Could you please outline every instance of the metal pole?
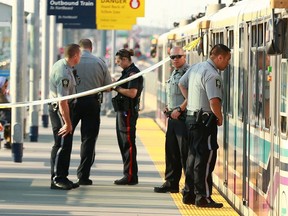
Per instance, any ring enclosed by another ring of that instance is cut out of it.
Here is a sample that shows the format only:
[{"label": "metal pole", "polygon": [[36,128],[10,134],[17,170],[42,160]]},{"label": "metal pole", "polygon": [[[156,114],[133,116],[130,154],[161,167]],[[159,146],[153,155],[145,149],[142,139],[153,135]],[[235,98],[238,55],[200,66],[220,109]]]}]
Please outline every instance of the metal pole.
[{"label": "metal pole", "polygon": [[[34,14],[32,14],[31,19],[31,26],[30,24],[31,29],[30,34],[31,34],[30,41],[31,52],[30,57],[30,61],[31,65],[30,70],[30,83],[29,81],[30,86],[29,91],[30,99],[31,101],[38,100],[39,84],[39,64],[40,60],[39,53],[40,52],[39,47],[39,21],[40,23],[39,14],[39,0],[34,0]],[[38,125],[39,120],[38,113],[38,106],[30,106],[29,110],[30,114],[29,113],[30,131],[29,135],[31,143],[32,142],[37,142],[38,140]]]},{"label": "metal pole", "polygon": [[106,52],[107,40],[107,32],[106,30],[102,30],[101,33],[101,47],[100,54],[101,52],[100,56],[102,57],[105,57]]},{"label": "metal pole", "polygon": [[[42,10],[42,16],[43,14],[42,23],[42,53],[41,57],[42,61],[41,70],[41,99],[47,99],[48,97],[48,84],[47,80],[49,80],[49,63],[48,59],[49,55],[49,17],[45,14],[47,14],[47,2],[46,0],[42,0],[42,5],[43,3]],[[48,117],[49,119],[48,112],[48,105],[43,103],[42,108],[42,121],[43,127],[47,128],[48,126]]]},{"label": "metal pole", "polygon": [[57,33],[56,20],[56,16],[50,16],[50,38],[49,50],[50,48],[49,57],[49,72],[50,70],[55,62],[56,62],[58,52],[57,49]]},{"label": "metal pole", "polygon": [[114,61],[115,63],[114,57],[115,59],[115,55],[116,51],[115,53],[116,39],[116,30],[112,30],[111,35],[112,44],[111,49],[110,58],[111,56],[111,73],[114,74],[115,72],[115,65]]},{"label": "metal pole", "polygon": [[[10,78],[12,94],[11,95],[11,102],[14,103],[23,101],[23,84],[24,80],[23,73],[23,55],[24,45],[23,47],[24,41],[24,1],[13,1],[12,14],[13,19],[12,22],[12,26],[11,59],[13,63],[11,66],[11,76]],[[12,119],[11,123],[12,141],[12,149],[14,162],[22,162],[23,150],[23,113],[21,108],[12,107]]]}]

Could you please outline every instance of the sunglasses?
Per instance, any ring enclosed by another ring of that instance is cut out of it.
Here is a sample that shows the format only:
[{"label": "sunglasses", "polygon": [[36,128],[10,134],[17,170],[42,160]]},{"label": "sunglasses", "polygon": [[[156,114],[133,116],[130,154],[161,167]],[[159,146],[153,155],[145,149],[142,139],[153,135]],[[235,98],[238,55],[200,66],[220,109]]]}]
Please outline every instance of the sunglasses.
[{"label": "sunglasses", "polygon": [[174,60],[176,57],[176,59],[180,59],[183,55],[172,55],[171,54],[170,59]]}]

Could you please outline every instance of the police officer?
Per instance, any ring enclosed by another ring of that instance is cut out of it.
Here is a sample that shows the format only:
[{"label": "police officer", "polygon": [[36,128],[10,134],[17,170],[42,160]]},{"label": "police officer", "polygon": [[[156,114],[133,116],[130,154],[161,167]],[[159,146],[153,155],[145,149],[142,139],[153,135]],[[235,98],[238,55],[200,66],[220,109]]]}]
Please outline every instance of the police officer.
[{"label": "police officer", "polygon": [[[100,114],[102,94],[100,93],[90,95],[78,98],[75,106],[75,110],[73,113],[73,128],[75,129],[81,119],[81,146],[80,155],[81,159],[80,164],[77,171],[78,183],[80,185],[92,185],[93,181],[89,179],[91,167],[94,162],[95,156],[95,146],[99,131],[100,123]],[[112,83],[111,77],[105,62],[101,59],[91,54],[92,50],[92,44],[91,40],[87,39],[82,39],[78,42],[81,48],[82,54],[80,62],[75,68],[76,69],[79,82],[76,88],[77,93],[84,92],[89,90],[107,85]]]},{"label": "police officer", "polygon": [[[122,84],[113,89],[118,92],[117,98],[121,98],[121,102],[118,105],[118,110],[114,107],[115,111],[117,110],[116,119],[116,128],[118,144],[120,149],[121,154],[123,163],[123,178],[114,181],[114,184],[119,185],[133,185],[138,184],[138,167],[136,157],[137,150],[135,141],[136,137],[136,125],[138,116],[140,97],[143,87],[143,77],[141,76],[137,78]],[[122,74],[118,81],[122,80],[141,71],[136,66],[132,61],[131,56],[135,55],[133,50],[120,49],[116,54],[115,60],[118,66],[119,66],[123,69]],[[123,106],[123,104],[127,104],[127,106]]]},{"label": "police officer", "polygon": [[223,83],[220,75],[218,71],[222,71],[228,66],[231,56],[230,49],[226,46],[222,44],[217,44],[210,50],[210,56],[207,61],[196,64],[190,67],[184,76],[180,79],[179,86],[184,97],[188,100],[186,124],[188,128],[189,138],[189,153],[187,161],[186,177],[185,182],[185,189],[183,195],[183,202],[186,204],[195,204],[199,207],[208,207],[221,208],[224,204],[214,202],[211,197],[212,191],[212,173],[214,169],[216,161],[218,145],[217,142],[217,125],[221,127],[223,118],[221,112],[222,92]]},{"label": "police officer", "polygon": [[[75,184],[67,178],[69,168],[72,145],[72,136],[73,128],[71,118],[70,120],[73,110],[73,100],[62,100],[62,101],[51,103],[49,106],[49,112],[54,138],[54,144],[52,148],[51,155],[51,189],[58,189],[67,190],[78,187],[78,184]],[[70,95],[75,93],[76,82],[73,75],[73,67],[79,63],[81,54],[80,46],[76,44],[70,44],[65,47],[64,58],[59,60],[53,65],[49,80],[50,98],[55,98]]]},{"label": "police officer", "polygon": [[158,187],[154,187],[154,192],[161,193],[171,192],[172,193],[179,193],[179,183],[182,173],[182,167],[185,174],[187,156],[188,152],[187,136],[187,132],[185,123],[186,109],[186,101],[181,92],[178,86],[179,81],[188,68],[189,66],[186,62],[185,54],[182,48],[178,47],[173,47],[170,52],[170,56],[174,70],[171,75],[166,84],[167,106],[164,111],[164,112],[168,118],[168,123],[166,132],[165,149],[165,159],[166,163],[165,174],[165,182],[162,186]]}]

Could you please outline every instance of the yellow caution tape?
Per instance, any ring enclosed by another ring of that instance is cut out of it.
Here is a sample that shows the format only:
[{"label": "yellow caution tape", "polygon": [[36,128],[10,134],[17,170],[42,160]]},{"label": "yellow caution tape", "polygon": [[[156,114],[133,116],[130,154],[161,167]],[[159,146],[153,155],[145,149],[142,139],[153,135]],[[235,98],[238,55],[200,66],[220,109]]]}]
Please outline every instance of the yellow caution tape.
[{"label": "yellow caution tape", "polygon": [[187,44],[183,47],[183,49],[189,51],[197,46],[197,45],[200,41],[201,37],[198,38]]}]

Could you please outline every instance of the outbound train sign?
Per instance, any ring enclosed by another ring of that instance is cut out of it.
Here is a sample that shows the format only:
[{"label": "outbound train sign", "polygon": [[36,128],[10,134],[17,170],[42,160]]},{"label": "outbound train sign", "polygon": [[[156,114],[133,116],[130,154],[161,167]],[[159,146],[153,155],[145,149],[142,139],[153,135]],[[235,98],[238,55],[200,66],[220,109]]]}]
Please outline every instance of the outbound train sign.
[{"label": "outbound train sign", "polygon": [[131,29],[132,25],[136,24],[136,17],[143,17],[145,13],[145,0],[78,0],[47,0],[47,15],[56,15],[56,23],[63,23],[63,28],[78,28],[107,29]]}]

